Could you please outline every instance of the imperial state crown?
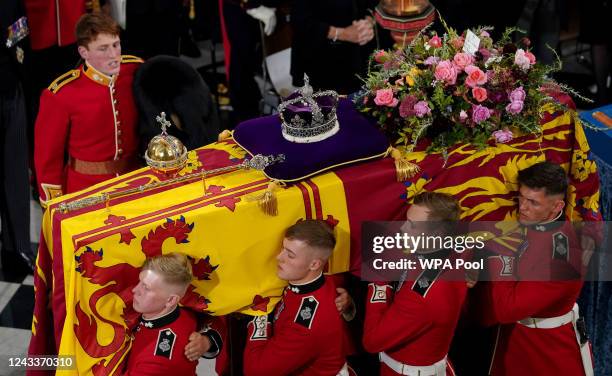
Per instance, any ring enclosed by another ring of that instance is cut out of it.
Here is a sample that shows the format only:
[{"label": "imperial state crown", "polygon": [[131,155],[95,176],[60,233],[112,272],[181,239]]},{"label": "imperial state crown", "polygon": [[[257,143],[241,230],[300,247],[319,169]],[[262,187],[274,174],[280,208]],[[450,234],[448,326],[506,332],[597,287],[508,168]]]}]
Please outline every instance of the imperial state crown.
[{"label": "imperial state crown", "polygon": [[288,141],[298,143],[308,143],[321,141],[330,137],[337,133],[340,128],[336,113],[338,102],[338,96],[337,92],[330,90],[322,91],[314,93],[313,89],[310,85],[308,76],[304,74],[304,86],[290,96],[279,105],[279,112],[281,121],[282,135]]}]

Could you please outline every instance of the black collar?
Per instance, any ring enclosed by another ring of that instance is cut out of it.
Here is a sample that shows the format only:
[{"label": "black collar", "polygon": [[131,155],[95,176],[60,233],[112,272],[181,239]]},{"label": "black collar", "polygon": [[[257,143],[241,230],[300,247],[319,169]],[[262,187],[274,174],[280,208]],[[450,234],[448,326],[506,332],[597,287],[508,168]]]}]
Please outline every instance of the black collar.
[{"label": "black collar", "polygon": [[139,325],[148,328],[157,328],[164,327],[172,323],[177,320],[180,314],[180,308],[177,306],[174,310],[165,315],[155,319],[149,320],[145,319],[141,316]]},{"label": "black collar", "polygon": [[317,290],[323,286],[325,282],[325,278],[323,274],[312,281],[304,284],[297,285],[289,284],[287,288],[291,291],[297,294],[307,294]]}]

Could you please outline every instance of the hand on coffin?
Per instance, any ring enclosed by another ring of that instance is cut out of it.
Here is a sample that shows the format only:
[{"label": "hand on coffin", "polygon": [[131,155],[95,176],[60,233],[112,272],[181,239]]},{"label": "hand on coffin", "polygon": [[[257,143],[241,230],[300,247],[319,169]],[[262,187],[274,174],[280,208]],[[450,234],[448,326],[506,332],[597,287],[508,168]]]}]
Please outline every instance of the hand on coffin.
[{"label": "hand on coffin", "polygon": [[346,321],[351,321],[355,316],[356,312],[356,308],[354,302],[352,298],[348,293],[346,289],[342,288],[336,288],[338,295],[335,300],[335,304],[339,313],[341,314]]},{"label": "hand on coffin", "polygon": [[209,351],[211,347],[211,343],[209,337],[202,334],[195,332],[190,335],[188,344],[185,347],[185,356],[191,361],[196,361],[202,356]]}]

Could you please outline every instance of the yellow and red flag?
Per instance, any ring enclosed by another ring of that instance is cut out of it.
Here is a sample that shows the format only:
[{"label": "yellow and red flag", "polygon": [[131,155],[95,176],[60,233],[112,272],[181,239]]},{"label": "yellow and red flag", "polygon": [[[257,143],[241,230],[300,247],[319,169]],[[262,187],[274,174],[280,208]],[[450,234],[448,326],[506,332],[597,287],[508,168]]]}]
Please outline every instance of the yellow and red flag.
[{"label": "yellow and red flag", "polygon": [[[131,290],[138,280],[138,270],[147,256],[177,251],[191,257],[196,278],[182,303],[196,311],[217,315],[238,312],[252,314],[270,311],[279,299],[285,284],[276,277],[276,258],[285,228],[301,219],[320,218],[334,226],[339,241],[328,266],[330,274],[349,271],[359,274],[361,222],[366,221],[403,219],[407,202],[423,189],[450,193],[459,199],[466,220],[506,220],[514,217],[517,171],[545,159],[560,163],[569,173],[571,183],[566,214],[573,220],[600,220],[598,204],[598,182],[595,165],[588,159],[588,146],[574,113],[546,114],[542,135],[518,137],[509,144],[492,145],[482,150],[466,145],[459,145],[449,151],[447,158],[417,150],[408,157],[422,168],[422,172],[407,182],[396,182],[393,160],[385,159],[351,166],[277,189],[279,216],[267,216],[259,208],[256,200],[268,186],[269,181],[260,171],[232,171],[207,177],[205,181],[180,182],[111,199],[107,202],[65,213],[59,211],[59,204],[157,182],[161,176],[145,168],[51,202],[44,216],[35,283],[36,303],[29,354],[76,355],[77,369],[57,372],[61,375],[75,374],[117,375],[130,347],[130,331],[138,316],[131,307]],[[238,164],[247,155],[230,139],[190,152],[188,164],[179,174]]]}]

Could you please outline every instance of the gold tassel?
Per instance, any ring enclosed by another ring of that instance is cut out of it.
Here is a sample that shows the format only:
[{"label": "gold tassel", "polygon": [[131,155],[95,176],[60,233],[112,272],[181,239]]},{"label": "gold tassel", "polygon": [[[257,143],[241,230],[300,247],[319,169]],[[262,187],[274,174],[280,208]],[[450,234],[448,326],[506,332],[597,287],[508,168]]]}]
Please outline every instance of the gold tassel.
[{"label": "gold tassel", "polygon": [[390,147],[388,152],[394,160],[395,164],[396,174],[398,182],[409,180],[408,179],[413,177],[421,171],[420,167],[414,163],[409,161],[402,155],[401,151],[396,148]]},{"label": "gold tassel", "polygon": [[223,130],[218,136],[218,142],[220,142],[228,139],[233,137],[233,132],[229,130],[225,129],[227,130]]},{"label": "gold tassel", "polygon": [[278,201],[274,191],[279,185],[279,182],[271,181],[263,195],[258,198],[258,204],[261,210],[267,215],[274,216],[278,215]]},{"label": "gold tassel", "polygon": [[189,18],[190,20],[194,20],[196,15],[195,12],[195,7],[194,0],[190,0],[189,14]]}]

